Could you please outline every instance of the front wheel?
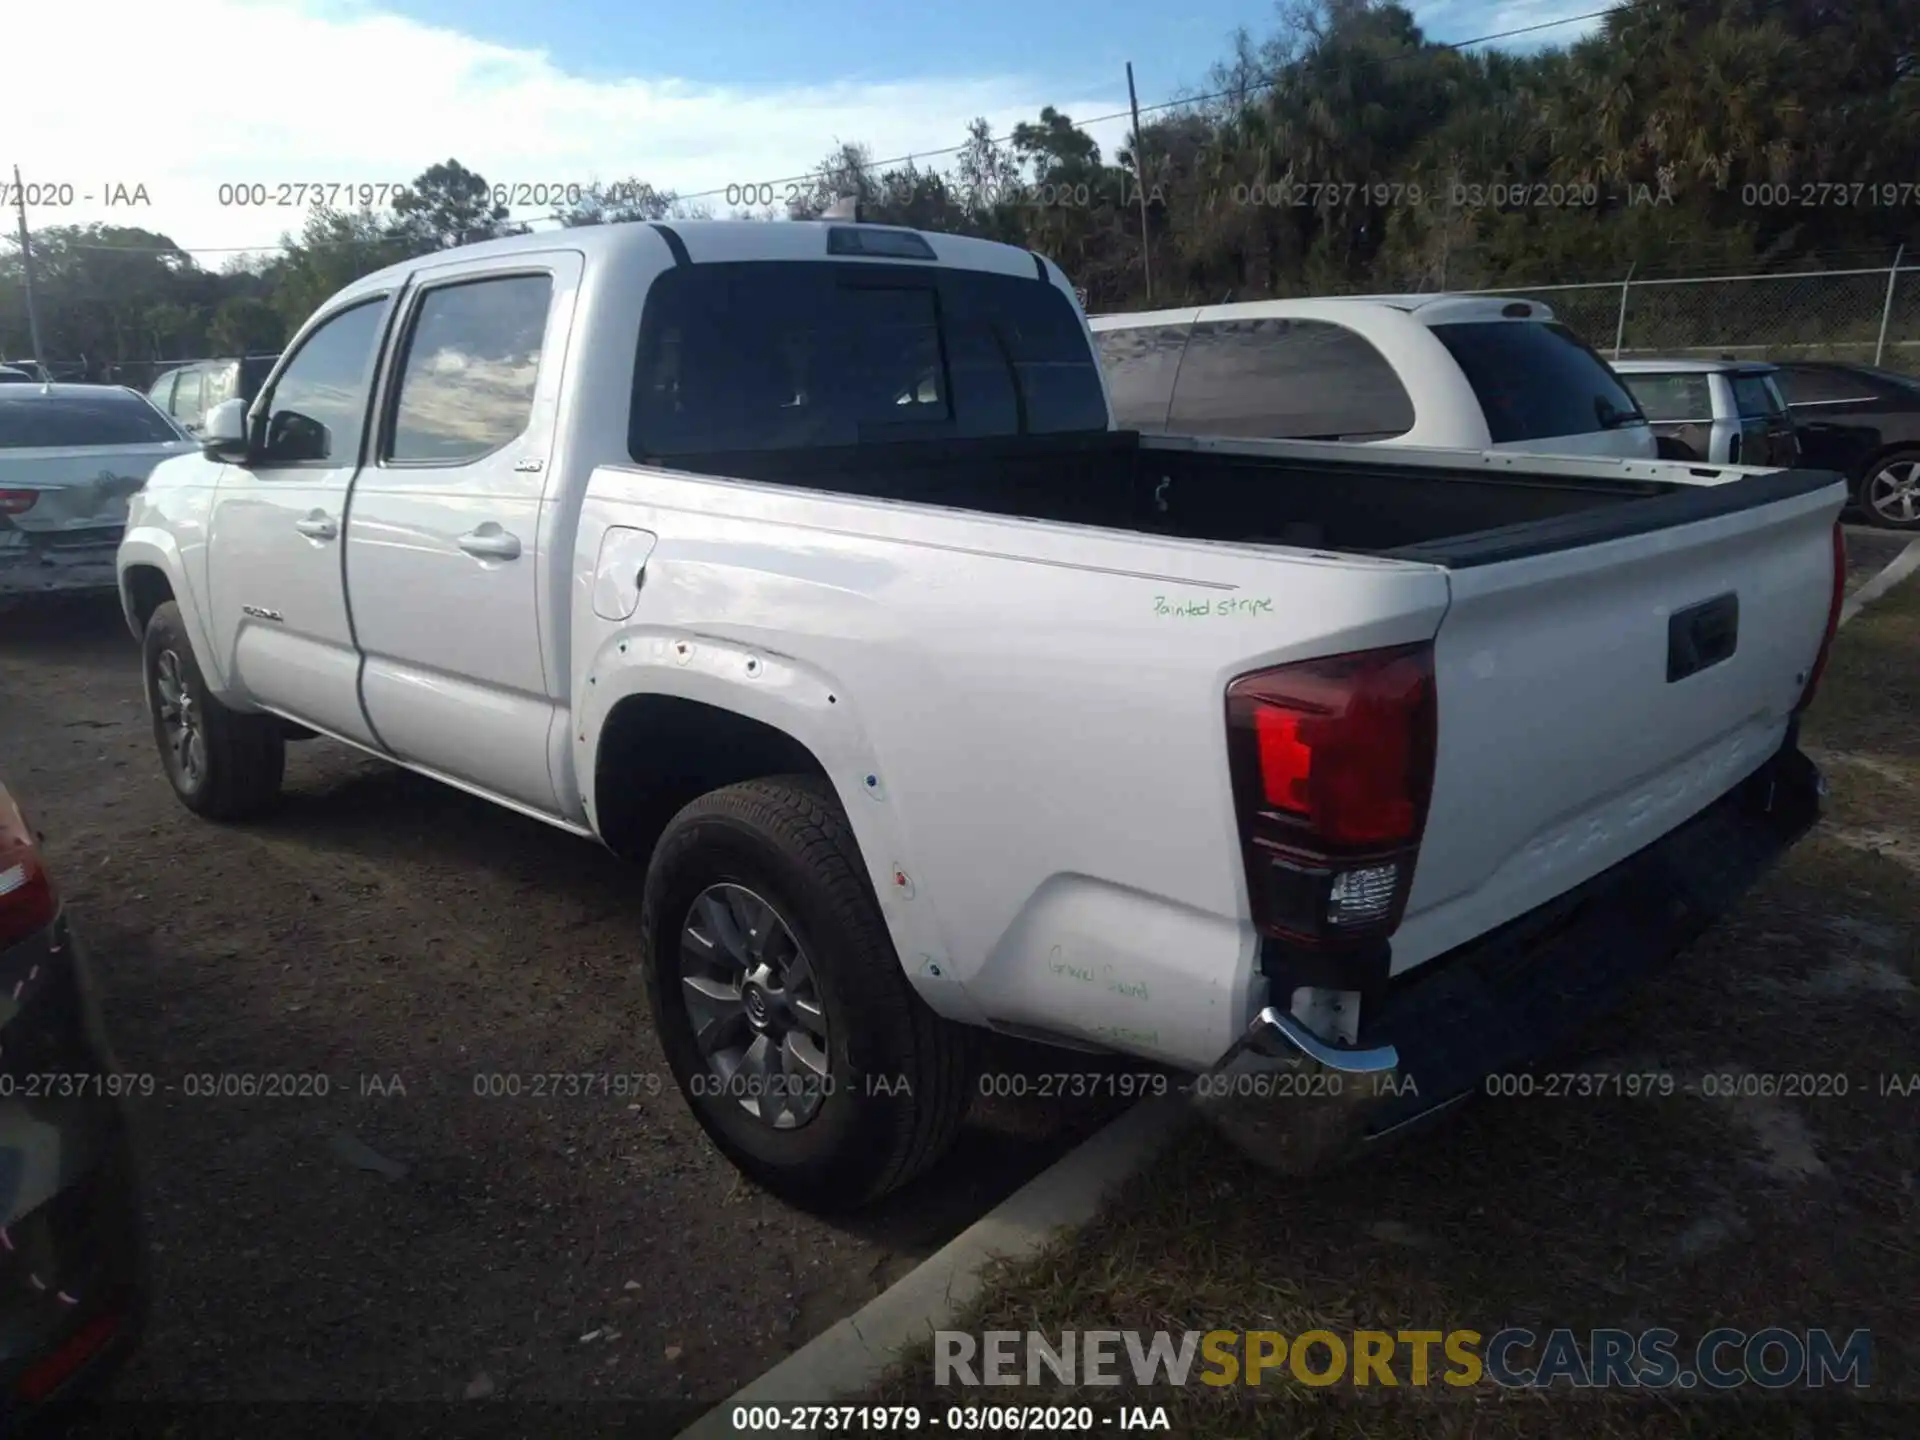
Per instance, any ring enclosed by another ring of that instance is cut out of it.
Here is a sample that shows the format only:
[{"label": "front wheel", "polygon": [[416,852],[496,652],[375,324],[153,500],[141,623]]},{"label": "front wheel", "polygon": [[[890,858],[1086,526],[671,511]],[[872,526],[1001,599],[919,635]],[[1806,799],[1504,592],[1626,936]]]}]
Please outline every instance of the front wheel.
[{"label": "front wheel", "polygon": [[792,776],[735,784],[697,799],[679,812],[658,841],[647,877],[641,918],[643,959],[655,1029],[676,1080],[701,1126],[736,1166],[773,1192],[811,1209],[849,1209],[872,1201],[929,1168],[949,1146],[968,1107],[976,1048],[972,1032],[939,1018],[916,995],[901,969],[844,814],[829,785],[814,777]]},{"label": "front wheel", "polygon": [[177,602],[169,601],[156,608],[143,635],[143,675],[155,739],[167,777],[180,801],[196,813],[215,820],[240,820],[264,812],[278,797],[284,770],[284,742],[275,717],[238,713],[221,704],[209,691],[192,650]]},{"label": "front wheel", "polygon": [[1874,461],[1860,481],[1858,495],[1860,506],[1871,523],[1884,528],[1909,531],[1920,530],[1920,451],[1907,450]]}]

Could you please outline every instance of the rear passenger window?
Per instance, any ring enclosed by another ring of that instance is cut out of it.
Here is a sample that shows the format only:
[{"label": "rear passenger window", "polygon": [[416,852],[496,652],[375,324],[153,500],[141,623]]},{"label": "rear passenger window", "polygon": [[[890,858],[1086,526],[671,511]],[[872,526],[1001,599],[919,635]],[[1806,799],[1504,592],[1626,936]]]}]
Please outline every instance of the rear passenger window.
[{"label": "rear passenger window", "polygon": [[1097,332],[1095,337],[1116,423],[1121,428],[1159,434],[1166,426],[1173,388],[1190,327],[1184,324],[1128,327]]},{"label": "rear passenger window", "polygon": [[238,362],[218,366],[207,373],[202,398],[203,409],[209,411],[217,405],[236,397]]},{"label": "rear passenger window", "polygon": [[1389,362],[1363,337],[1344,326],[1313,320],[1262,319],[1206,322],[1196,325],[1182,360],[1168,428],[1178,433],[1259,438],[1385,439],[1406,433],[1415,424],[1411,400]]},{"label": "rear passenger window", "polygon": [[168,409],[173,416],[184,424],[197,425],[201,417],[203,374],[198,368],[179,372]]},{"label": "rear passenger window", "polygon": [[1636,374],[1623,378],[1649,420],[1656,422],[1709,422],[1714,418],[1709,377],[1703,373],[1691,374]]},{"label": "rear passenger window", "polygon": [[1436,325],[1431,330],[1459,364],[1481,403],[1493,444],[1595,433],[1640,419],[1635,400],[1601,358],[1561,324],[1530,321],[1487,321]]},{"label": "rear passenger window", "polygon": [[386,459],[402,463],[459,464],[484,457],[522,434],[530,423],[552,289],[548,275],[519,275],[450,284],[426,291],[419,302],[406,347]]}]

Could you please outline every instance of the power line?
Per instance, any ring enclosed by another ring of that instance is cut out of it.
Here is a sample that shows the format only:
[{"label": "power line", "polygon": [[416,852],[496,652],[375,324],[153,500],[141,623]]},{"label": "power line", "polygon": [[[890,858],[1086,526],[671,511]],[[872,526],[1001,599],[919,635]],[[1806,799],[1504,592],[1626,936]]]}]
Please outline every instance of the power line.
[{"label": "power line", "polygon": [[[1370,63],[1385,65],[1427,57],[1437,50],[1457,51],[1601,18],[1629,7],[1633,0],[1623,0],[1622,4],[1453,42],[1439,42],[1385,57],[1366,57]],[[79,243],[67,248],[133,254],[256,254],[288,251],[298,244],[274,243],[239,246],[128,247]],[[771,190],[835,175],[835,169],[818,169],[801,174],[746,184],[738,184],[671,196],[675,203]],[[1244,85],[1139,107],[1142,115],[1233,98],[1242,98],[1263,92],[1283,82],[1278,76]],[[936,150],[920,150],[887,159],[867,162],[861,170],[878,170],[961,153],[976,142],[970,141]],[[1131,109],[1074,122],[1077,129],[1133,118]],[[1013,140],[1013,131],[990,139],[986,143],[1003,144]],[[550,215],[510,222],[532,226],[536,220],[552,220]],[[386,243],[386,237],[356,243]]]}]

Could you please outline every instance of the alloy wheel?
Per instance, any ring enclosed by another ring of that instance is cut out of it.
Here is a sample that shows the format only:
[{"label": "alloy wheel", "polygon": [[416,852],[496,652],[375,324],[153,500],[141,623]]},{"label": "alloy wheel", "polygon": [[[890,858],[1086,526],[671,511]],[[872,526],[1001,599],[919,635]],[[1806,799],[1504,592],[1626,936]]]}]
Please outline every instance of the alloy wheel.
[{"label": "alloy wheel", "polygon": [[774,906],[746,886],[722,882],[705,888],[690,906],[680,937],[681,986],[697,1049],[707,1063],[705,1093],[730,1096],[763,1123],[781,1131],[797,1128],[812,1119],[832,1085],[828,1063],[829,1028],[810,960]]}]

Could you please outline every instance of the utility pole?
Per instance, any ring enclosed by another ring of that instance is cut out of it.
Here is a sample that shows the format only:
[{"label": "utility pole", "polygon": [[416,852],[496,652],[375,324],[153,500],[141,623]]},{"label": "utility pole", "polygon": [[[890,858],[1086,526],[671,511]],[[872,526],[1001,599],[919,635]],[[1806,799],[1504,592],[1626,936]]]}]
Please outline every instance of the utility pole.
[{"label": "utility pole", "polygon": [[1143,268],[1147,302],[1152,300],[1150,241],[1148,225],[1148,203],[1145,191],[1143,145],[1133,69],[1130,61],[1125,63],[1133,129],[1133,151],[1142,230]]},{"label": "utility pole", "polygon": [[25,297],[34,362],[43,383],[48,377],[41,349],[40,333],[38,328],[30,241],[20,171],[17,163],[13,169]]}]

